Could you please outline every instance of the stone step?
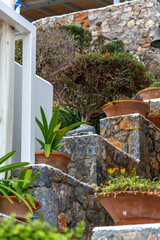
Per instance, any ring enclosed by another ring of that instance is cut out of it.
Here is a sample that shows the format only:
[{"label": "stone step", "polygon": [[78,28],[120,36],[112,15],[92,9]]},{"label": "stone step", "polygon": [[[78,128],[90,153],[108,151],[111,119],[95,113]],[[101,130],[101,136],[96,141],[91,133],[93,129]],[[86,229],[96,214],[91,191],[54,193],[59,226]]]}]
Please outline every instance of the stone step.
[{"label": "stone step", "polygon": [[97,227],[93,229],[93,231],[92,240],[135,240],[156,240],[160,239],[160,224],[158,223],[154,224],[145,224],[117,226],[103,227]]}]

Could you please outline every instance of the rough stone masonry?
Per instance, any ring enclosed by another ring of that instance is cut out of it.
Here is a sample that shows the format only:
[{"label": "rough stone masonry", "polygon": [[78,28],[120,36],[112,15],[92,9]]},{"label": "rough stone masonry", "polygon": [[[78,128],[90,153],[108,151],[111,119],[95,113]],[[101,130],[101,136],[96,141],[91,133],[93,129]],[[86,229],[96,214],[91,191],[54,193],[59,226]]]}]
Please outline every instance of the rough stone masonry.
[{"label": "rough stone masonry", "polygon": [[159,75],[160,65],[160,52],[156,49],[149,46],[152,40],[154,35],[154,31],[158,26],[160,15],[160,5],[157,0],[138,0],[134,1],[126,2],[101,8],[84,11],[60,16],[49,17],[35,21],[34,24],[38,27],[42,27],[55,26],[65,24],[74,24],[88,28],[92,32],[93,40],[92,47],[92,51],[96,50],[103,44],[109,43],[114,40],[122,40],[125,44],[125,50],[129,52],[135,56],[140,60],[145,63],[149,70],[151,70],[155,75]]}]

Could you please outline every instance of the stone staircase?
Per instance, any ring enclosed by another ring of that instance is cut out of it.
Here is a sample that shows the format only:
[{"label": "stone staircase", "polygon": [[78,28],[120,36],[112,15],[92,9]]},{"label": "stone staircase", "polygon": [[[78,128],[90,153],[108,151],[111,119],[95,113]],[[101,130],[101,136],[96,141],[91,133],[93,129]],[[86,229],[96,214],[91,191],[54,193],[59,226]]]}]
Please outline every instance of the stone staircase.
[{"label": "stone staircase", "polygon": [[[88,134],[84,134],[64,137],[63,141],[68,143],[59,150],[70,155],[72,159],[68,167],[68,174],[47,165],[32,165],[33,171],[41,171],[40,179],[33,185],[46,196],[50,204],[34,191],[33,194],[43,203],[42,212],[45,220],[49,222],[53,226],[64,226],[73,227],[79,221],[83,220],[86,224],[86,228],[84,240],[91,239],[93,229],[93,240],[98,240],[141,239],[150,240],[153,238],[140,238],[141,230],[136,230],[138,235],[132,238],[127,236],[134,235],[131,227],[121,227],[118,231],[116,227],[96,228],[99,226],[112,226],[113,222],[109,215],[97,201],[94,196],[94,191],[90,184],[99,184],[107,178],[107,168],[114,167],[124,168],[128,170],[135,168],[138,173],[146,177],[153,178],[159,176],[160,166],[160,130],[148,120],[139,114],[133,114],[129,115],[101,119],[100,123],[101,135],[94,134],[92,131]],[[132,230],[127,230],[129,235],[125,235],[126,228]],[[35,213],[35,218],[39,217],[38,213]],[[160,226],[158,225],[158,230],[160,230]],[[115,228],[115,233],[111,234],[114,230]],[[137,226],[137,229],[142,229]]]}]

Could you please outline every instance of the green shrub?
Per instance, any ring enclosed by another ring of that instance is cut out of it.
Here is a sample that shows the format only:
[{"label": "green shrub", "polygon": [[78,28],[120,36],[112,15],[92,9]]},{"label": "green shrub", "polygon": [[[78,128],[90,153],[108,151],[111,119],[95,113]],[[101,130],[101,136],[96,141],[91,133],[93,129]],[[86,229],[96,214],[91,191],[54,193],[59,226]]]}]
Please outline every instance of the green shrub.
[{"label": "green shrub", "polygon": [[97,53],[91,54],[80,55],[73,61],[72,65],[58,75],[54,80],[54,88],[56,101],[63,102],[67,100],[69,103],[69,105],[77,109],[82,117],[82,121],[86,121],[91,122],[91,119],[95,119],[99,117],[102,112],[101,108],[103,104],[113,100],[126,97],[130,97],[138,91],[144,88],[149,86],[152,82],[151,74],[147,72],[145,66],[139,62],[131,55],[128,53],[124,52],[122,53],[118,53],[102,55]]},{"label": "green shrub", "polygon": [[63,108],[60,108],[59,111],[58,122],[59,122],[63,123],[61,125],[62,128],[70,126],[70,125],[75,123],[77,122],[81,122],[81,116],[78,110],[74,108],[67,106],[63,106]]},{"label": "green shrub", "polygon": [[78,226],[73,229],[64,229],[64,233],[63,234],[57,231],[59,230],[56,229],[51,227],[48,223],[39,221],[33,221],[29,218],[27,222],[15,224],[15,219],[13,218],[3,218],[0,222],[0,239],[3,240],[81,240],[83,235],[84,229],[84,223],[82,222],[77,225]]},{"label": "green shrub", "polygon": [[107,52],[111,53],[118,52],[124,52],[124,44],[122,40],[116,40],[118,41],[114,41],[110,43],[103,45],[101,49],[101,54],[105,54]]},{"label": "green shrub", "polygon": [[63,25],[59,26],[60,29],[64,29],[68,31],[71,35],[73,35],[76,41],[78,41],[79,45],[82,47],[87,47],[91,46],[92,36],[90,31],[89,30],[82,27],[80,27],[76,25]]}]

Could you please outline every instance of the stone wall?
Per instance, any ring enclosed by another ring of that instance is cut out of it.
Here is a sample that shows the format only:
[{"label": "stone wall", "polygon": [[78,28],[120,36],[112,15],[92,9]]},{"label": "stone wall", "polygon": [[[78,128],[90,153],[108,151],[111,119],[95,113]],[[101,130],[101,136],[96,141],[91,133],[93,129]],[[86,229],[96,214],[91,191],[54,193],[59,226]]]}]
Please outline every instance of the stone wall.
[{"label": "stone wall", "polygon": [[130,115],[107,118],[101,120],[101,134],[106,140],[111,142],[112,144],[126,152],[132,156],[132,157],[140,160],[142,169],[144,169],[150,176],[148,177],[158,177],[160,170],[160,130],[153,124],[140,114],[132,114]]},{"label": "stone wall", "polygon": [[68,174],[83,182],[91,184],[95,184],[99,185],[102,182],[107,179],[107,169],[111,167],[115,167],[126,168],[126,170],[130,170],[136,167],[139,173],[143,173],[146,177],[147,176],[145,171],[146,167],[143,170],[139,164],[139,160],[135,159],[106,140],[102,137],[96,134],[89,134],[91,135],[64,137],[63,141],[68,143],[58,150],[65,153],[71,156],[71,161],[68,167]]},{"label": "stone wall", "polygon": [[153,39],[154,33],[155,28],[158,27],[159,20],[160,14],[160,6],[157,0],[135,0],[137,1],[132,1],[109,6],[102,8],[80,12],[59,16],[48,17],[34,22],[37,27],[57,26],[63,24],[74,24],[88,28],[92,33],[93,39],[93,43],[92,50],[98,49],[102,45],[110,42],[114,40],[122,40],[125,44],[125,50],[136,56],[147,65],[148,69],[152,71],[157,75],[159,75],[160,65],[159,66],[160,58],[160,52],[156,49],[150,47],[150,43]]},{"label": "stone wall", "polygon": [[[98,202],[95,197],[93,188],[89,185],[81,182],[57,169],[52,167],[48,165],[34,165],[29,167],[33,169],[33,173],[38,171],[42,173],[41,174],[34,184],[34,187],[38,190],[48,199],[49,203],[37,192],[35,190],[31,191],[32,195],[42,202],[42,206],[41,210],[43,214],[43,220],[49,222],[53,226],[59,227],[59,229],[65,226],[69,227],[73,227],[80,221],[85,221],[86,229],[84,239],[87,240],[89,236],[92,232],[92,228],[96,226],[102,226],[113,225],[113,221],[108,214],[104,209]],[[34,216],[35,219],[39,217],[39,212],[37,211]],[[17,172],[15,176],[18,176],[18,172]]]}]

